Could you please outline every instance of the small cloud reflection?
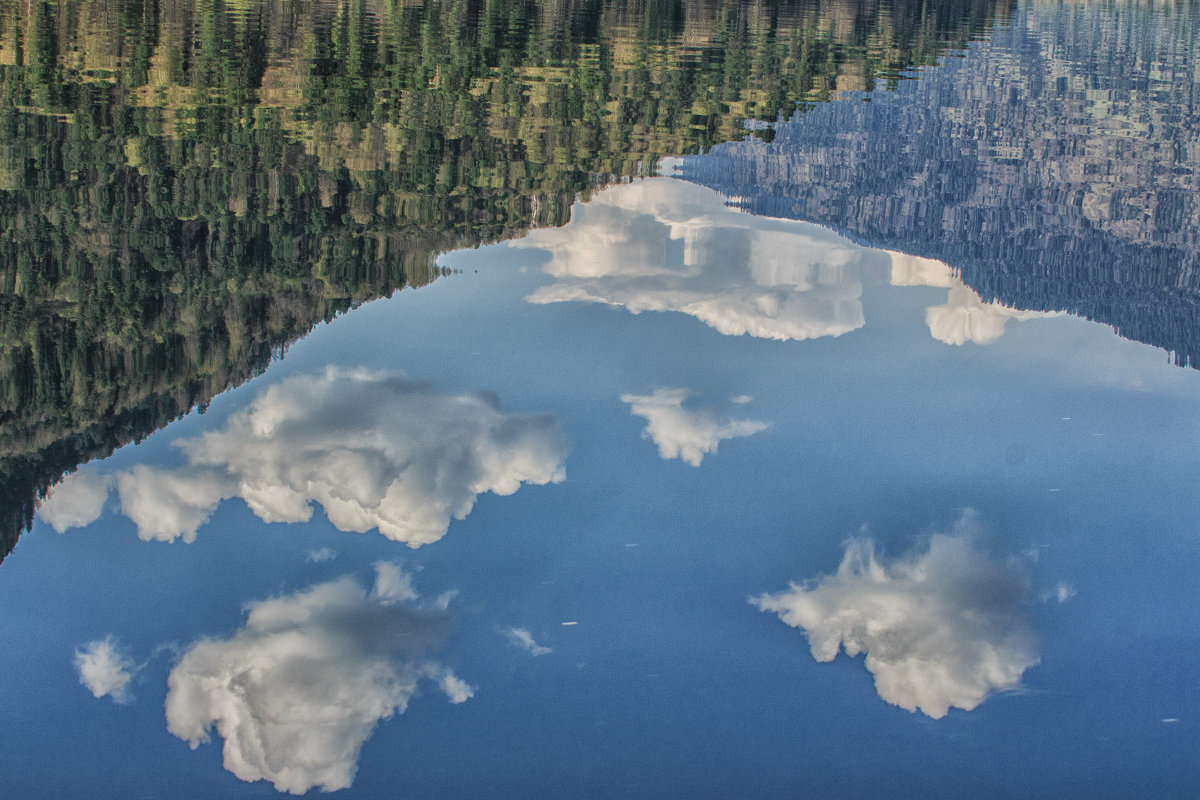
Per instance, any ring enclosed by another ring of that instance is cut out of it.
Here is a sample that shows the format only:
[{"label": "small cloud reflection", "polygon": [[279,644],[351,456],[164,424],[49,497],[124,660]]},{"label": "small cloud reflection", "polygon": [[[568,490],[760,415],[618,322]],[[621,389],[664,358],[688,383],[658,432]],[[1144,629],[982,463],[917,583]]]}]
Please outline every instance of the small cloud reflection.
[{"label": "small cloud reflection", "polygon": [[952,707],[971,711],[993,692],[1018,689],[1024,671],[1038,662],[1037,641],[1022,612],[1029,584],[1017,561],[997,562],[977,547],[980,529],[974,513],[966,512],[950,534],[933,534],[926,552],[886,564],[877,557],[872,540],[861,538],[850,541],[837,572],[795,585],[784,592],[751,598],[751,603],[806,633],[813,657],[819,662],[832,661],[842,649],[851,657],[865,652],[865,667],[873,674],[877,692],[886,702],[939,719]]},{"label": "small cloud reflection", "polygon": [[129,686],[140,667],[127,655],[114,637],[109,637],[87,643],[75,651],[74,662],[80,681],[96,698],[109,697],[118,704],[125,704],[134,700]]},{"label": "small cloud reflection", "polygon": [[372,530],[413,547],[439,540],[453,519],[464,519],[480,493],[513,494],[523,484],[544,484],[563,480],[567,443],[552,415],[514,415],[501,410],[494,398],[481,394],[452,396],[394,374],[330,368],[322,374],[291,377],[264,390],[248,408],[230,416],[224,428],[176,443],[188,459],[188,466],[175,470],[141,466],[109,477],[83,471],[67,478],[43,504],[38,514],[58,530],[89,523],[99,516],[110,486],[115,484],[122,512],[135,522],[141,539],[191,541],[223,499],[239,497],[265,522],[297,522],[309,520],[316,502],[338,530],[365,532]]},{"label": "small cloud reflection", "polygon": [[317,549],[311,550],[307,554],[307,561],[314,563],[322,563],[331,561],[337,558],[338,552],[328,547],[322,547]]},{"label": "small cloud reflection", "polygon": [[245,625],[229,638],[200,640],[189,648],[169,674],[166,702],[167,730],[195,748],[209,740],[213,727],[223,740],[224,767],[243,781],[269,780],[279,791],[301,794],[316,786],[326,792],[347,788],[353,782],[361,749],[379,722],[404,712],[423,681],[431,681],[455,704],[471,699],[476,689],[430,657],[448,632],[450,619],[445,610],[419,604],[409,576],[394,564],[380,563],[374,586],[367,589],[350,575],[296,593],[248,604]]},{"label": "small cloud reflection", "polygon": [[1041,598],[1044,603],[1053,601],[1061,605],[1071,599],[1076,595],[1075,589],[1069,584],[1065,582],[1060,582],[1051,590],[1043,593]]},{"label": "small cloud reflection", "polygon": [[699,467],[705,455],[716,452],[720,441],[732,438],[748,436],[766,429],[768,423],[744,419],[721,422],[711,412],[704,410],[691,411],[683,408],[683,402],[692,394],[688,389],[660,388],[647,396],[625,394],[620,397],[622,402],[631,405],[631,414],[646,418],[647,424],[642,436],[651,440],[658,446],[660,455],[664,459],[678,458],[695,467]]},{"label": "small cloud reflection", "polygon": [[521,628],[513,627],[506,630],[504,634],[511,644],[519,648],[528,652],[534,656],[540,656],[549,654],[553,652],[551,648],[543,646],[537,643],[531,633],[526,628]]}]

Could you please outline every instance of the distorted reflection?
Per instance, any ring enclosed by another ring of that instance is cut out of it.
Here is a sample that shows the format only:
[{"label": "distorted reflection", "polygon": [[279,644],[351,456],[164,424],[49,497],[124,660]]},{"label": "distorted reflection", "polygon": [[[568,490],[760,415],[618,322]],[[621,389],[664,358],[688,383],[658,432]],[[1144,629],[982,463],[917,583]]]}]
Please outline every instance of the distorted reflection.
[{"label": "distorted reflection", "polygon": [[1200,114],[1196,102],[1199,25],[1194,6],[1135,3],[1020,4],[1011,20],[968,48],[960,59],[947,59],[891,92],[871,92],[868,102],[827,104],[799,111],[773,125],[770,142],[751,136],[672,163],[672,173],[735,198],[738,206],[754,213],[814,222],[878,246],[932,256],[953,265],[966,284],[981,295],[1021,309],[1067,312],[1110,325],[1123,336],[1169,350],[1181,366],[1200,358],[1200,237]]},{"label": "distorted reflection", "polygon": [[231,414],[224,428],[177,442],[189,464],[175,470],[141,466],[108,477],[85,471],[65,480],[42,505],[39,515],[58,530],[89,523],[100,515],[110,486],[115,484],[122,512],[135,522],[142,540],[191,541],[222,500],[238,496],[265,522],[301,522],[311,518],[314,502],[322,507],[330,522],[340,530],[364,532],[375,529],[388,538],[415,547],[441,539],[453,518],[464,519],[481,493],[513,494],[523,483],[544,484],[564,480],[565,440],[553,416],[509,414],[486,394],[444,395],[430,386],[392,374],[330,368],[322,374],[290,377],[262,392],[247,409]]},{"label": "distorted reflection", "polygon": [[689,314],[722,333],[790,341],[840,336],[866,324],[861,297],[864,284],[889,282],[898,286],[929,286],[949,289],[946,303],[928,308],[925,320],[934,338],[949,344],[987,344],[1002,336],[1007,320],[1025,320],[1052,314],[1011,309],[995,302],[985,302],[940,261],[860,246],[822,226],[752,215],[736,209],[737,197],[729,201],[712,191],[669,179],[652,179],[606,189],[573,210],[571,223],[562,228],[535,230],[511,246],[546,250],[551,258],[542,269],[557,280],[536,290],[526,298],[534,304],[574,301],[620,306],[635,314],[645,311],[673,311]]},{"label": "distorted reflection", "polygon": [[865,652],[865,667],[873,674],[878,695],[889,703],[936,718],[944,717],[951,707],[972,710],[994,691],[1017,689],[1025,670],[1038,663],[1037,640],[1022,612],[1029,584],[1019,564],[994,560],[978,546],[979,526],[974,513],[967,511],[950,534],[933,534],[927,552],[884,564],[876,555],[873,541],[862,537],[850,541],[836,573],[750,600],[762,610],[776,613],[786,624],[804,630],[814,658],[819,662],[831,662],[842,649],[851,657]]},{"label": "distorted reflection", "polygon": [[249,604],[245,625],[230,638],[201,640],[190,647],[170,674],[166,708],[168,731],[195,747],[209,740],[212,726],[224,740],[224,767],[243,781],[269,780],[280,790],[300,794],[315,786],[329,792],[351,786],[361,748],[379,721],[403,713],[422,680],[434,681],[453,704],[463,703],[475,690],[429,656],[446,634],[451,620],[443,607],[421,607],[408,575],[392,563],[378,563],[375,585],[368,590],[350,575],[293,594]]},{"label": "distorted reflection", "polygon": [[[683,402],[693,394],[690,390],[677,388],[658,388],[649,396],[621,395],[621,402],[631,405],[631,414],[646,418],[647,424],[641,437],[653,441],[663,459],[679,458],[691,466],[699,467],[705,455],[717,452],[719,441],[752,435],[769,427],[767,423],[748,419],[735,419],[722,422],[710,410],[689,410],[683,408]],[[750,401],[748,397],[740,396],[734,401],[743,404]]]}]

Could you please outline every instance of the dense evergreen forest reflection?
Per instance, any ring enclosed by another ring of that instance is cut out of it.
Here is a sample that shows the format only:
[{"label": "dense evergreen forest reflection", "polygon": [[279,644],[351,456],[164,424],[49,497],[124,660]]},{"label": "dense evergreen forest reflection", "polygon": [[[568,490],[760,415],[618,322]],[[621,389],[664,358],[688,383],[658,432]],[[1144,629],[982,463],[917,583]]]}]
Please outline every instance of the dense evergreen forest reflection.
[{"label": "dense evergreen forest reflection", "polygon": [[775,125],[773,141],[723,144],[702,158],[686,158],[676,173],[738,199],[738,206],[755,213],[818,222],[864,242],[946,262],[984,299],[1027,310],[1063,311],[1112,325],[1120,335],[1169,350],[1176,364],[1196,366],[1200,360],[1200,24],[1195,3],[1162,8],[1146,4],[1042,6],[1034,2],[959,59],[950,59],[894,93],[872,95],[871,102],[829,104]]},{"label": "dense evergreen forest reflection", "polygon": [[229,2],[194,0],[97,3],[17,1],[0,2],[0,542],[5,555],[31,520],[36,501],[63,472],[145,435],[265,368],[275,353],[322,321],[367,300],[438,278],[437,254],[518,236],[532,227],[564,224],[572,201],[595,187],[652,171],[660,155],[693,152],[746,135],[749,119],[769,120],[848,90],[897,85],[902,73],[984,34],[1004,2],[902,1],[889,6],[851,0],[816,4],[726,2]]}]

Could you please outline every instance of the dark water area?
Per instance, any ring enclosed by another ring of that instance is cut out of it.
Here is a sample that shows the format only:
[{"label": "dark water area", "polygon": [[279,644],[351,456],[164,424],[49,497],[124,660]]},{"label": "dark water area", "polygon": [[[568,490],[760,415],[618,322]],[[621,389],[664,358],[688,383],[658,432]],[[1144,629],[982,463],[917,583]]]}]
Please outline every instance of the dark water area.
[{"label": "dark water area", "polygon": [[241,797],[325,791],[348,797],[856,797],[1193,798],[1200,783],[1200,589],[1196,585],[1200,426],[1200,6],[1187,2],[613,2],[0,1],[0,671],[0,785],[14,798]]}]

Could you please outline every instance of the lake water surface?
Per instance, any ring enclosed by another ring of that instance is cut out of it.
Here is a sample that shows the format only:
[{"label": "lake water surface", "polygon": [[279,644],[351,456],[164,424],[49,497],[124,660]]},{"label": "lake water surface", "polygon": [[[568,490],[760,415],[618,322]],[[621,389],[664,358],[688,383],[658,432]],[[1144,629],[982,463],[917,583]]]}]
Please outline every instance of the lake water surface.
[{"label": "lake water surface", "polygon": [[0,780],[11,797],[244,797],[326,790],[350,797],[837,797],[1192,798],[1200,785],[1200,372],[1200,10],[1192,3],[514,3],[34,2],[0,2],[0,470],[7,555],[0,566]]}]

